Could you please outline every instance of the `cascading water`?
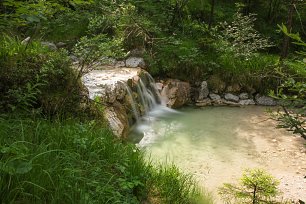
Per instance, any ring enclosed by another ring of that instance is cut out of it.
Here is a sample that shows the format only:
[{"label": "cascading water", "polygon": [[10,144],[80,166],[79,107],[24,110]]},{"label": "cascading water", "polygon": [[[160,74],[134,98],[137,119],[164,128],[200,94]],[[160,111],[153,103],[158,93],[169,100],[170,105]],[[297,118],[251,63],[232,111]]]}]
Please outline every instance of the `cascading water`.
[{"label": "cascading water", "polygon": [[[150,74],[147,73],[143,75],[146,78],[137,77],[133,79],[132,83],[128,83],[123,81],[119,82],[124,85],[127,92],[127,94],[129,98],[129,102],[133,116],[135,119],[138,125],[142,118],[143,120],[149,118],[150,112],[156,109],[160,108],[160,95],[155,85],[155,82],[153,78]],[[147,117],[142,117],[142,116],[146,116]]]},{"label": "cascading water", "polygon": [[127,91],[127,93],[130,98],[131,105],[133,114],[136,120],[136,123],[138,123],[140,118],[140,115],[136,107],[136,104],[135,99],[133,95],[132,91],[129,86],[125,83],[122,84],[124,84]]},{"label": "cascading water", "polygon": [[157,105],[157,101],[154,94],[153,94],[151,90],[146,87],[143,82],[142,79],[140,79],[138,84],[137,85],[138,94],[140,95],[141,101],[144,103],[142,104],[145,110],[145,114],[146,114],[151,110]]},{"label": "cascading water", "polygon": [[[146,133],[150,127],[150,123],[165,117],[172,113],[178,113],[178,112],[167,107],[165,105],[162,101],[161,96],[158,90],[155,82],[153,78],[149,73],[144,73],[145,78],[139,78],[136,84],[137,95],[138,95],[137,99],[131,100],[135,103],[140,104],[143,108],[142,115],[141,119],[136,122],[132,129],[133,134],[133,138],[130,137],[131,141],[138,143],[139,146],[143,146],[147,143],[151,143],[154,138],[145,136]],[[133,97],[130,93],[129,96]]]}]

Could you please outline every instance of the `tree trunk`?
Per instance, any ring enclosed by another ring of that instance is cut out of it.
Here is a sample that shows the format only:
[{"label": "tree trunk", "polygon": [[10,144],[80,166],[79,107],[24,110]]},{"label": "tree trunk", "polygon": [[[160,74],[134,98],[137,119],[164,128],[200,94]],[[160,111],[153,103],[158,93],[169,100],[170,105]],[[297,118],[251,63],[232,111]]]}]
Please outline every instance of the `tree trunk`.
[{"label": "tree trunk", "polygon": [[272,15],[273,1],[274,0],[269,0],[269,7],[268,11],[267,20],[271,21],[270,20]]},{"label": "tree trunk", "polygon": [[251,6],[251,0],[245,0],[245,4],[244,13],[245,15],[249,15]]},{"label": "tree trunk", "polygon": [[[291,0],[291,3],[289,4],[289,8],[287,20],[287,24],[286,25],[289,33],[291,32],[292,28],[293,18],[294,6],[296,2],[296,0]],[[280,58],[281,61],[286,58],[287,58],[288,54],[290,38],[288,37],[290,36],[284,35],[282,48]]]},{"label": "tree trunk", "polygon": [[257,189],[257,185],[254,186],[253,195],[253,200],[252,204],[256,204],[257,202],[256,195]]},{"label": "tree trunk", "polygon": [[211,0],[211,7],[209,21],[208,28],[210,31],[213,21],[214,13],[215,1],[216,0]]}]

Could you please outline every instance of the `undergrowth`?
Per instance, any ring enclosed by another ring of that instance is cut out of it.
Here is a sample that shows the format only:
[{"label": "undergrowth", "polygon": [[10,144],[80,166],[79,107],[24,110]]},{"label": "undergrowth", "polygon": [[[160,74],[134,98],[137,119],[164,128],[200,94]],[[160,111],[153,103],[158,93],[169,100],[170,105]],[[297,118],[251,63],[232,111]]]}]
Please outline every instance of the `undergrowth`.
[{"label": "undergrowth", "polygon": [[201,194],[191,177],[181,174],[176,167],[156,167],[144,161],[143,153],[132,144],[124,144],[113,137],[107,129],[99,127],[93,122],[82,123],[77,121],[53,122],[41,118],[23,119],[11,116],[0,116],[0,203],[121,203],[140,203],[146,201],[159,201],[154,203],[212,203],[209,199],[201,201]]}]

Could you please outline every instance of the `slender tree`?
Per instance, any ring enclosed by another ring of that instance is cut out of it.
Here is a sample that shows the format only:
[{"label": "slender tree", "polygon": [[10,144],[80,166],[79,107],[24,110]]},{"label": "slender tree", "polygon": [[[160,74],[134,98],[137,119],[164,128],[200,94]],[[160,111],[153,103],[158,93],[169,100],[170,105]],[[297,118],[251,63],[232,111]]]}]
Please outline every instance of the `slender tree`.
[{"label": "slender tree", "polygon": [[209,20],[208,29],[212,29],[211,28],[213,22],[214,14],[215,3],[215,0],[211,0],[211,7]]}]

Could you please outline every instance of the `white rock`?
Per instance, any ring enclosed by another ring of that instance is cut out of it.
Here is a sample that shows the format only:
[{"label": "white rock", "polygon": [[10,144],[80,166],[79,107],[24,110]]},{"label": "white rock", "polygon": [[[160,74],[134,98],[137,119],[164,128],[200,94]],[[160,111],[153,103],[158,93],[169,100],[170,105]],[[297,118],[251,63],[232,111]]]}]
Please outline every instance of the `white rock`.
[{"label": "white rock", "polygon": [[221,96],[217,94],[212,93],[208,95],[210,96],[209,97],[213,100],[220,100],[221,98]]},{"label": "white rock", "polygon": [[29,37],[26,38],[20,43],[24,45],[28,44],[31,38]]},{"label": "white rock", "polygon": [[243,100],[249,99],[249,97],[248,93],[241,93],[239,96],[240,99]]},{"label": "white rock", "polygon": [[199,90],[199,95],[198,100],[202,100],[206,98],[207,98],[207,97],[209,93],[208,85],[206,81],[203,81],[201,84],[201,86]]},{"label": "white rock", "polygon": [[239,104],[244,106],[245,105],[255,105],[255,101],[252,99],[247,99],[245,100],[241,100],[240,99]]},{"label": "white rock", "polygon": [[230,93],[226,93],[224,97],[226,100],[238,103],[239,101],[239,97]]},{"label": "white rock", "polygon": [[157,83],[155,84],[158,91],[161,91],[163,88],[163,83]]},{"label": "white rock", "polygon": [[126,65],[125,66],[125,61],[116,61],[115,66],[117,68],[121,67],[125,67]]},{"label": "white rock", "polygon": [[143,68],[145,67],[145,63],[143,58],[135,57],[131,57],[129,58],[125,61],[126,67],[133,68],[139,67]]}]

